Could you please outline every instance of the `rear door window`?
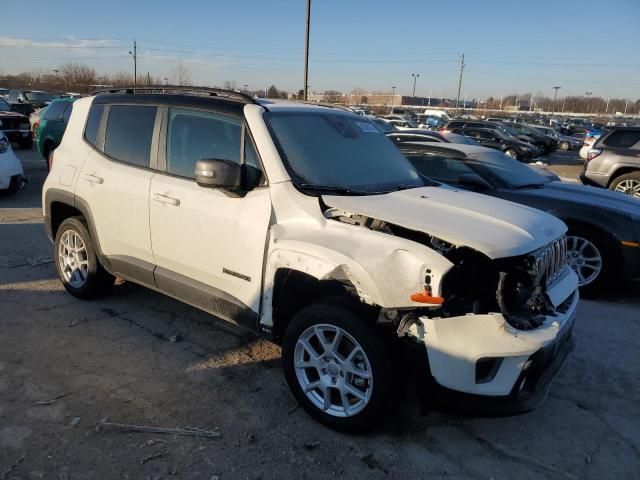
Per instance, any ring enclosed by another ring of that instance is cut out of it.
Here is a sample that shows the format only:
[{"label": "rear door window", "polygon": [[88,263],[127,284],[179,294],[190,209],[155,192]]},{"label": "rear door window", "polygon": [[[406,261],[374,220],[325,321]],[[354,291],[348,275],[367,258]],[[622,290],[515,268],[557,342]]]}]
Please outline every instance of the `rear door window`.
[{"label": "rear door window", "polygon": [[[640,142],[640,130],[631,130],[627,131],[623,130],[615,130],[604,139],[602,143],[607,146],[617,148],[631,148]],[[640,144],[636,146],[640,149]]]},{"label": "rear door window", "polygon": [[157,108],[153,106],[127,105],[112,105],[110,108],[105,137],[104,153],[116,160],[143,167],[150,167],[150,154]]}]

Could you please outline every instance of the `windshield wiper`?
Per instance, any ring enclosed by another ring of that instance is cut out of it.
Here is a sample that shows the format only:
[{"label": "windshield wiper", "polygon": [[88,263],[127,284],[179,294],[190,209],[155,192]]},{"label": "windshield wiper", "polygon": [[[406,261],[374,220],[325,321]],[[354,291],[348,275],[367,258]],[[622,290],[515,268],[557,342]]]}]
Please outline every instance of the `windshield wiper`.
[{"label": "windshield wiper", "polygon": [[300,188],[313,190],[325,192],[342,194],[351,195],[371,195],[380,194],[386,192],[366,191],[356,189],[343,185],[327,185],[308,183],[302,183],[298,185]]}]

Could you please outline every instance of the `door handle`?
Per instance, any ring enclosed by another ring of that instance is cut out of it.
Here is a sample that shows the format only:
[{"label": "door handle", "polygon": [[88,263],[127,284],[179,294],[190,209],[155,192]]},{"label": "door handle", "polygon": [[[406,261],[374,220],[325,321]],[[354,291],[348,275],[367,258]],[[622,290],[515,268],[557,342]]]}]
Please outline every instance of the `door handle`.
[{"label": "door handle", "polygon": [[104,183],[104,179],[101,177],[96,176],[91,174],[84,174],[84,179],[91,183],[95,183],[100,184]]},{"label": "door handle", "polygon": [[158,202],[174,206],[178,206],[180,205],[180,201],[179,199],[156,193],[156,194],[153,195],[153,199]]}]

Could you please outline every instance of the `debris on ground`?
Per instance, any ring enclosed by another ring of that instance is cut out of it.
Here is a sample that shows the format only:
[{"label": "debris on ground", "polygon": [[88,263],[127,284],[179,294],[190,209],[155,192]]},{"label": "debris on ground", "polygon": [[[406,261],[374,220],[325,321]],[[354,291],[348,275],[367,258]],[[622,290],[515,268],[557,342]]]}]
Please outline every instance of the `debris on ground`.
[{"label": "debris on ground", "polygon": [[222,435],[218,432],[204,430],[197,427],[173,428],[147,426],[145,425],[140,425],[122,424],[105,421],[98,424],[99,429],[103,428],[117,430],[132,432],[152,433],[169,434],[185,436],[193,436],[211,438],[218,438]]},{"label": "debris on ground", "polygon": [[49,400],[35,402],[36,405],[50,405],[57,401],[58,400],[67,396],[71,392],[65,392]]},{"label": "debris on ground", "polygon": [[143,465],[152,460],[161,458],[166,456],[170,453],[167,451],[163,451],[156,454],[154,454],[144,457],[140,460],[140,464]]},{"label": "debris on ground", "polygon": [[69,425],[72,427],[76,427],[80,422],[81,421],[81,417],[74,417],[72,421],[71,421]]}]

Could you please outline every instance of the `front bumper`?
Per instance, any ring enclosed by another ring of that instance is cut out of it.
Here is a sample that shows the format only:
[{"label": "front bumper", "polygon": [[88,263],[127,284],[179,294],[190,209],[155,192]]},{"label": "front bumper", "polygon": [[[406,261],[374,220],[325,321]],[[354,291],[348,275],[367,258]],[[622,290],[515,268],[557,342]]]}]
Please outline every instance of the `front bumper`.
[{"label": "front bumper", "polygon": [[[414,336],[422,339],[426,348],[428,370],[442,396],[447,398],[450,403],[461,403],[468,409],[493,413],[517,413],[533,409],[545,399],[550,385],[572,347],[572,333],[579,294],[575,291],[568,296],[562,305],[562,313],[548,316],[541,327],[527,331],[517,330],[509,325],[501,314],[495,313],[444,318],[421,317]],[[480,366],[484,364],[490,367],[484,371]]]}]

